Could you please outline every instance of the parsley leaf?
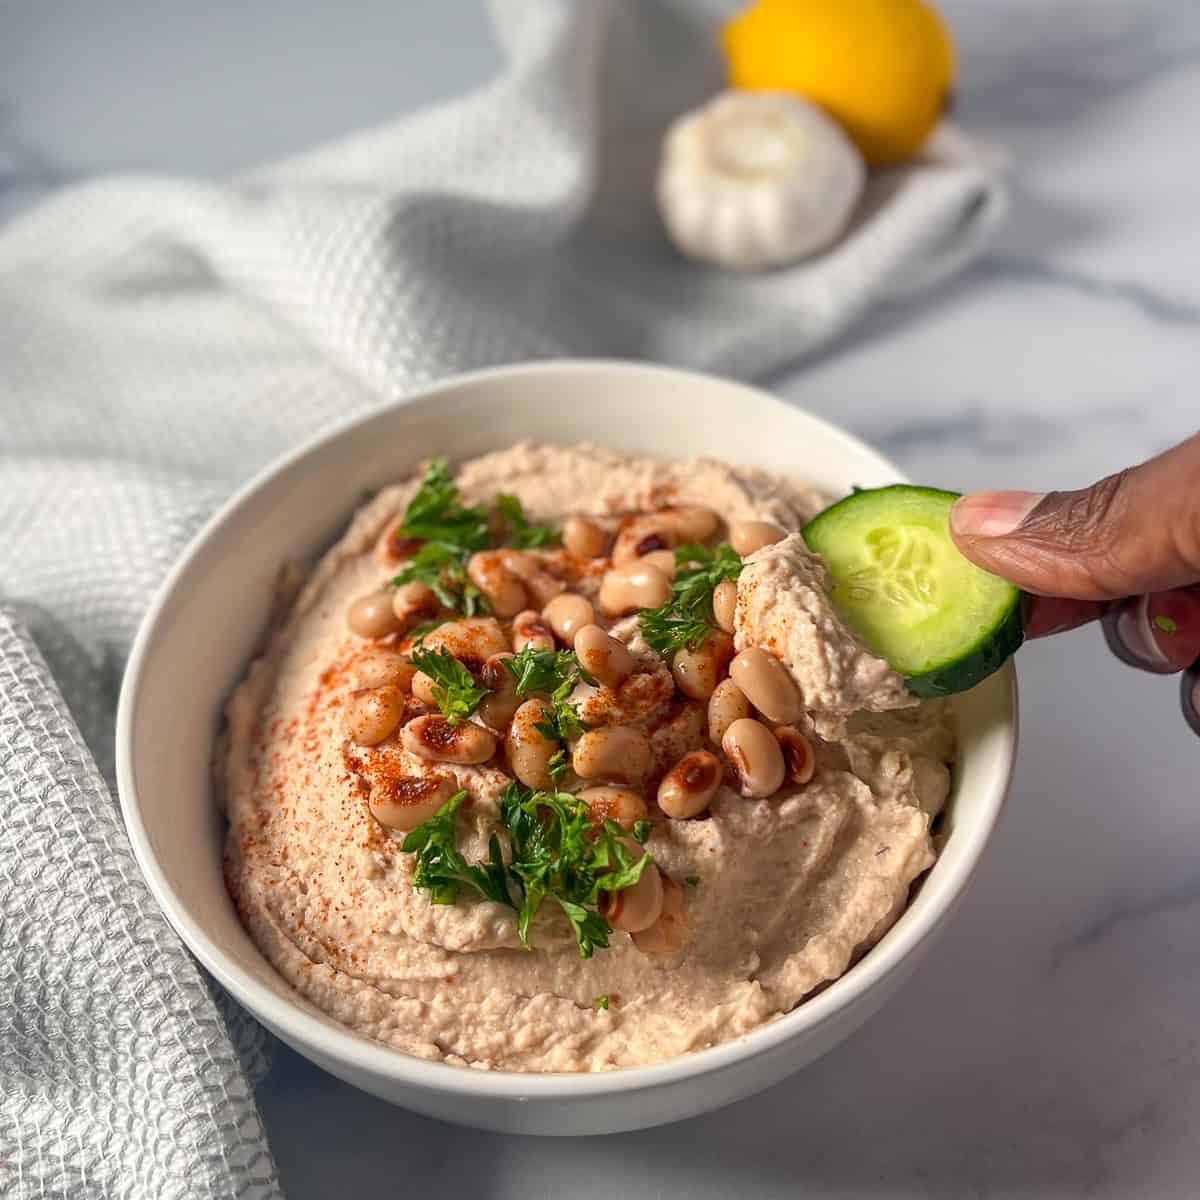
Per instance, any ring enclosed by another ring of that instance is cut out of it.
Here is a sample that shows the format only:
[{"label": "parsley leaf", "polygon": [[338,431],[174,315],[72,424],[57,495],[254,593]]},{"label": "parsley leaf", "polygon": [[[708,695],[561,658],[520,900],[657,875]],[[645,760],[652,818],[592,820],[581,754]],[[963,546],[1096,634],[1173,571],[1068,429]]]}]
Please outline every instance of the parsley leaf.
[{"label": "parsley leaf", "polygon": [[520,500],[515,494],[497,494],[495,502],[497,510],[507,525],[508,539],[514,547],[522,549],[532,549],[558,545],[561,541],[561,532],[550,525],[534,525],[529,523]]},{"label": "parsley leaf", "polygon": [[591,957],[596,947],[607,948],[611,928],[597,910],[602,892],[616,892],[634,885],[651,859],[649,853],[637,857],[625,842],[626,832],[612,820],[596,824],[585,802],[568,793],[532,791],[515,782],[509,784],[501,798],[501,817],[509,831],[513,857],[509,869],[523,895],[518,917],[518,934],[526,945],[530,926],[544,899],[552,896],[569,920],[582,958]]},{"label": "parsley leaf", "polygon": [[561,748],[550,756],[547,767],[548,774],[557,787],[562,778],[570,768],[565,749]]},{"label": "parsley leaf", "polygon": [[610,998],[608,994],[603,994],[594,998],[593,1005],[596,1009],[608,1011],[610,1005]]},{"label": "parsley leaf", "polygon": [[639,619],[642,636],[649,646],[665,656],[684,648],[696,650],[715,627],[712,605],[713,591],[724,580],[736,580],[742,568],[741,558],[726,543],[711,551],[701,545],[688,543],[675,548],[677,567],[671,600],[659,607],[641,612]]},{"label": "parsley leaf", "polygon": [[581,671],[573,651],[556,651],[527,645],[512,658],[503,660],[503,665],[513,676],[516,682],[517,695],[523,698],[533,693],[554,694],[573,672]]},{"label": "parsley leaf", "polygon": [[456,815],[468,795],[464,790],[457,793],[432,817],[406,836],[401,846],[402,851],[418,855],[413,878],[414,886],[430,891],[431,903],[444,905],[456,903],[462,885],[471,887],[483,898],[514,907],[508,890],[507,877],[498,837],[492,836],[489,847],[489,862],[482,864],[468,864],[457,848]]},{"label": "parsley leaf", "polygon": [[698,886],[701,881],[701,876],[692,874],[694,875],[688,875],[685,879],[685,883],[689,886],[694,887]]},{"label": "parsley leaf", "polygon": [[485,509],[462,506],[458,500],[458,489],[450,474],[446,458],[438,457],[430,461],[415,494],[406,509],[399,531],[400,536],[444,543],[469,551],[482,550],[488,543],[488,517]]},{"label": "parsley leaf", "polygon": [[546,898],[553,899],[567,918],[583,959],[608,946],[611,928],[599,911],[603,893],[617,892],[634,885],[653,858],[629,846],[626,831],[613,821],[595,822],[586,803],[569,793],[530,790],[513,780],[504,790],[500,803],[501,822],[507,833],[512,856],[506,867],[497,834],[490,839],[488,862],[469,865],[457,849],[455,815],[467,795],[459,791],[436,815],[408,835],[400,848],[418,855],[413,885],[429,890],[432,903],[454,903],[463,885],[516,911],[518,938],[528,947],[532,923]]},{"label": "parsley leaf", "polygon": [[458,500],[458,490],[444,458],[435,458],[430,462],[397,530],[399,537],[420,539],[423,543],[392,582],[395,586],[418,581],[431,588],[442,605],[469,617],[488,611],[482,595],[466,576],[466,563],[471,554],[487,546],[489,533],[487,512],[483,509],[463,507]]},{"label": "parsley leaf", "polygon": [[[590,684],[596,682],[583,669],[573,651],[556,651],[526,646],[514,658],[503,660],[503,666],[514,676],[518,696],[525,697],[532,693],[544,693],[550,695],[551,715],[549,719],[538,723],[536,727],[549,738],[564,741],[586,732],[588,727],[567,698],[581,681]],[[565,757],[560,773],[566,770]]]},{"label": "parsley leaf", "polygon": [[470,717],[491,689],[479,687],[470,672],[444,646],[432,652],[422,646],[413,648],[411,659],[414,666],[433,680],[434,697],[443,716],[453,724],[458,724]]}]

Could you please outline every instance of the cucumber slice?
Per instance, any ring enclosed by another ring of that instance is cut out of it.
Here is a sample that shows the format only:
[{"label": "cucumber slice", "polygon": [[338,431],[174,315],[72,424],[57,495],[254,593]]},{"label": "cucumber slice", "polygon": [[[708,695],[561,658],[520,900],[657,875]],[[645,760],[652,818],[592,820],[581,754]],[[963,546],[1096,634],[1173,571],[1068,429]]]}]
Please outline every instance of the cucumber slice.
[{"label": "cucumber slice", "polygon": [[907,485],[857,491],[818,515],[802,531],[807,546],[826,560],[833,580],[832,602],[845,621],[870,649],[904,677],[910,692],[922,698],[966,691],[1001,666],[1023,642],[1020,590],[974,565],[959,552],[949,534],[948,514],[959,493]]}]

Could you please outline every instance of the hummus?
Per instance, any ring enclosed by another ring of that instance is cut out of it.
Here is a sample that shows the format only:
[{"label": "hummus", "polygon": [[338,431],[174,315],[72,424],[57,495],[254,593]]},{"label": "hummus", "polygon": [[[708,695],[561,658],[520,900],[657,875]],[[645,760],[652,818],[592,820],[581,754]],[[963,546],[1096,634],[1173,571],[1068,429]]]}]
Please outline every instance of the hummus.
[{"label": "hummus", "polygon": [[[414,479],[381,492],[358,512],[344,536],[318,563],[229,702],[216,767],[228,823],[225,878],[242,920],[260,949],[302,997],[352,1030],[415,1056],[476,1068],[536,1072],[592,1071],[647,1064],[737,1037],[787,1012],[850,967],[904,911],[912,884],[936,858],[930,827],[948,795],[954,740],[948,709],[940,701],[913,706],[896,676],[861,647],[828,606],[822,566],[794,535],[749,555],[737,587],[735,646],[760,645],[788,667],[809,711],[796,725],[814,748],[815,774],[763,798],[747,798],[730,767],[702,816],[668,820],[653,802],[658,779],[688,751],[721,749],[709,741],[705,703],[676,692],[670,665],[642,640],[637,614],[596,618],[634,656],[633,674],[616,689],[580,684],[571,699],[587,726],[621,724],[646,736],[652,757],[644,789],[652,823],[646,846],[668,889],[663,916],[647,937],[614,929],[609,947],[584,960],[558,907],[544,904],[524,949],[511,908],[464,891],[454,904],[435,905],[414,882],[415,856],[371,814],[372,797],[432,770],[397,733],[365,747],[347,737],[346,708],[380,654],[407,646],[398,633],[372,641],[349,631],[345,613],[354,600],[383,588],[398,570],[390,537],[420,481]],[[491,505],[499,492],[518,496],[530,521],[559,524],[570,514],[591,514],[611,530],[628,514],[690,504],[713,510],[725,522],[768,520],[791,534],[825,505],[824,497],[792,481],[706,459],[671,465],[586,446],[565,448],[524,444],[465,463],[456,474],[462,504]],[[499,819],[499,795],[512,777],[502,752],[474,766],[438,761],[435,772],[468,794],[458,815],[459,849],[469,862],[483,861]],[[604,555],[585,561],[563,549],[543,552],[545,573],[594,601],[610,563]]]}]

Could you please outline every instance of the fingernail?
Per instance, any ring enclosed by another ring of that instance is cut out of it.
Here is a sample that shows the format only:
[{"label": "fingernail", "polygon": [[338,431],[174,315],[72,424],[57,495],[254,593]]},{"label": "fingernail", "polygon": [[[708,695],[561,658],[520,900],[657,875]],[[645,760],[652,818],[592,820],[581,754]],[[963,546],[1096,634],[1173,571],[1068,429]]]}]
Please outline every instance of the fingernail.
[{"label": "fingernail", "polygon": [[1171,663],[1161,649],[1150,621],[1148,596],[1142,596],[1122,603],[1119,607],[1116,622],[1116,632],[1128,655],[1132,665],[1156,673],[1165,673],[1171,670]]},{"label": "fingernail", "polygon": [[952,508],[950,516],[950,527],[956,534],[983,537],[998,537],[1010,534],[1019,527],[1028,515],[1044,499],[1043,494],[1019,491],[993,491],[975,493],[959,499]]}]

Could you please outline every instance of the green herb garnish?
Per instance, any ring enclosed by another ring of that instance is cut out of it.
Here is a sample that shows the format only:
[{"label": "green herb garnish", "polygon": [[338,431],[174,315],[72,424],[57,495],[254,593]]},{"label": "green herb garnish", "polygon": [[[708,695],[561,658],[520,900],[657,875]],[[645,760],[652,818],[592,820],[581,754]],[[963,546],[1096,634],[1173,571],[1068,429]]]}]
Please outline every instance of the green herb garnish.
[{"label": "green herb garnish", "polygon": [[430,460],[417,491],[407,507],[398,532],[401,537],[443,543],[471,551],[484,549],[488,542],[488,515],[483,508],[461,506],[458,500],[458,489],[450,474],[446,458],[438,457]]},{"label": "green herb garnish", "polygon": [[572,650],[555,651],[527,645],[512,658],[502,660],[504,667],[515,677],[517,695],[524,698],[534,693],[554,694],[564,682],[580,672],[578,661]]},{"label": "green herb garnish", "polygon": [[457,793],[432,817],[406,836],[401,846],[402,851],[417,854],[417,863],[413,878],[414,886],[429,891],[432,903],[442,905],[455,904],[462,886],[472,887],[481,897],[510,906],[514,904],[508,891],[506,869],[503,862],[499,839],[493,834],[489,847],[490,860],[484,864],[468,864],[457,848],[456,815],[468,795],[465,790]]},{"label": "green herb garnish", "polygon": [[678,547],[675,552],[677,567],[671,600],[660,607],[642,612],[639,619],[642,636],[648,645],[665,656],[685,648],[695,650],[716,627],[712,607],[713,591],[724,579],[736,580],[742,568],[741,559],[728,544],[723,544],[711,551],[701,545],[689,543]]},{"label": "green herb garnish", "polygon": [[610,997],[606,994],[595,997],[592,1003],[597,1010],[609,1011],[610,1003]]},{"label": "green herb garnish", "polygon": [[650,836],[653,828],[652,823],[648,820],[643,819],[635,822],[632,828],[632,835],[637,842],[644,845]]},{"label": "green herb garnish", "polygon": [[427,650],[423,646],[414,648],[410,657],[413,665],[433,680],[434,697],[443,716],[453,724],[458,724],[470,717],[491,689],[479,687],[472,675],[447,649]]},{"label": "green herb garnish", "polygon": [[417,581],[429,587],[443,606],[470,618],[488,610],[479,589],[469,582],[466,572],[465,562],[472,552],[440,541],[434,541],[423,544],[410,559],[402,571],[391,581],[395,586]]},{"label": "green herb garnish", "polygon": [[547,771],[553,783],[557,786],[570,767],[565,749],[559,748],[550,758],[547,765]]},{"label": "green herb garnish", "polygon": [[1164,614],[1161,614],[1154,617],[1153,622],[1156,627],[1163,632],[1169,635],[1175,635],[1178,631],[1178,624],[1174,619]]},{"label": "green herb garnish", "polygon": [[420,582],[431,588],[441,605],[469,617],[488,611],[482,595],[466,576],[466,563],[471,554],[487,546],[489,533],[487,512],[481,508],[465,507],[459,503],[457,486],[451,478],[446,460],[440,457],[431,460],[397,530],[400,537],[420,539],[423,543],[392,582],[397,586],[411,582]]},{"label": "green herb garnish", "polygon": [[501,818],[508,831],[513,851],[509,871],[522,895],[517,924],[520,940],[528,946],[529,928],[546,897],[555,900],[569,920],[582,958],[590,957],[596,947],[607,947],[611,927],[596,909],[603,892],[618,892],[636,883],[651,858],[648,853],[637,857],[624,841],[625,831],[614,821],[595,822],[586,803],[568,793],[532,791],[513,781],[506,788],[501,799]]},{"label": "green herb garnish", "polygon": [[459,791],[435,816],[405,837],[401,850],[418,855],[413,885],[429,891],[432,903],[448,904],[456,901],[463,885],[471,888],[484,898],[503,904],[515,910],[519,940],[528,948],[532,923],[546,898],[555,901],[570,923],[582,958],[591,957],[596,947],[608,947],[611,928],[598,910],[604,894],[617,892],[634,885],[653,858],[647,853],[637,856],[625,840],[627,833],[614,821],[595,822],[586,803],[568,793],[533,791],[513,781],[501,796],[501,820],[511,847],[511,861],[505,866],[499,837],[494,834],[489,841],[489,858],[485,863],[468,864],[457,848],[456,815],[467,794]]},{"label": "green herb garnish", "polygon": [[566,741],[587,731],[588,727],[567,699],[580,682],[594,683],[593,679],[584,671],[573,651],[555,651],[527,646],[513,658],[503,660],[503,666],[515,677],[517,696],[524,697],[535,693],[548,694],[552,713],[549,718],[535,726],[546,736],[555,740]]},{"label": "green herb garnish", "polygon": [[689,886],[694,887],[698,886],[701,881],[701,876],[693,874],[685,877],[685,883]]},{"label": "green herb garnish", "polygon": [[561,532],[552,526],[531,524],[527,518],[520,500],[517,496],[510,494],[498,494],[495,500],[497,510],[507,525],[507,539],[514,547],[522,549],[533,549],[559,545],[561,541]]}]

